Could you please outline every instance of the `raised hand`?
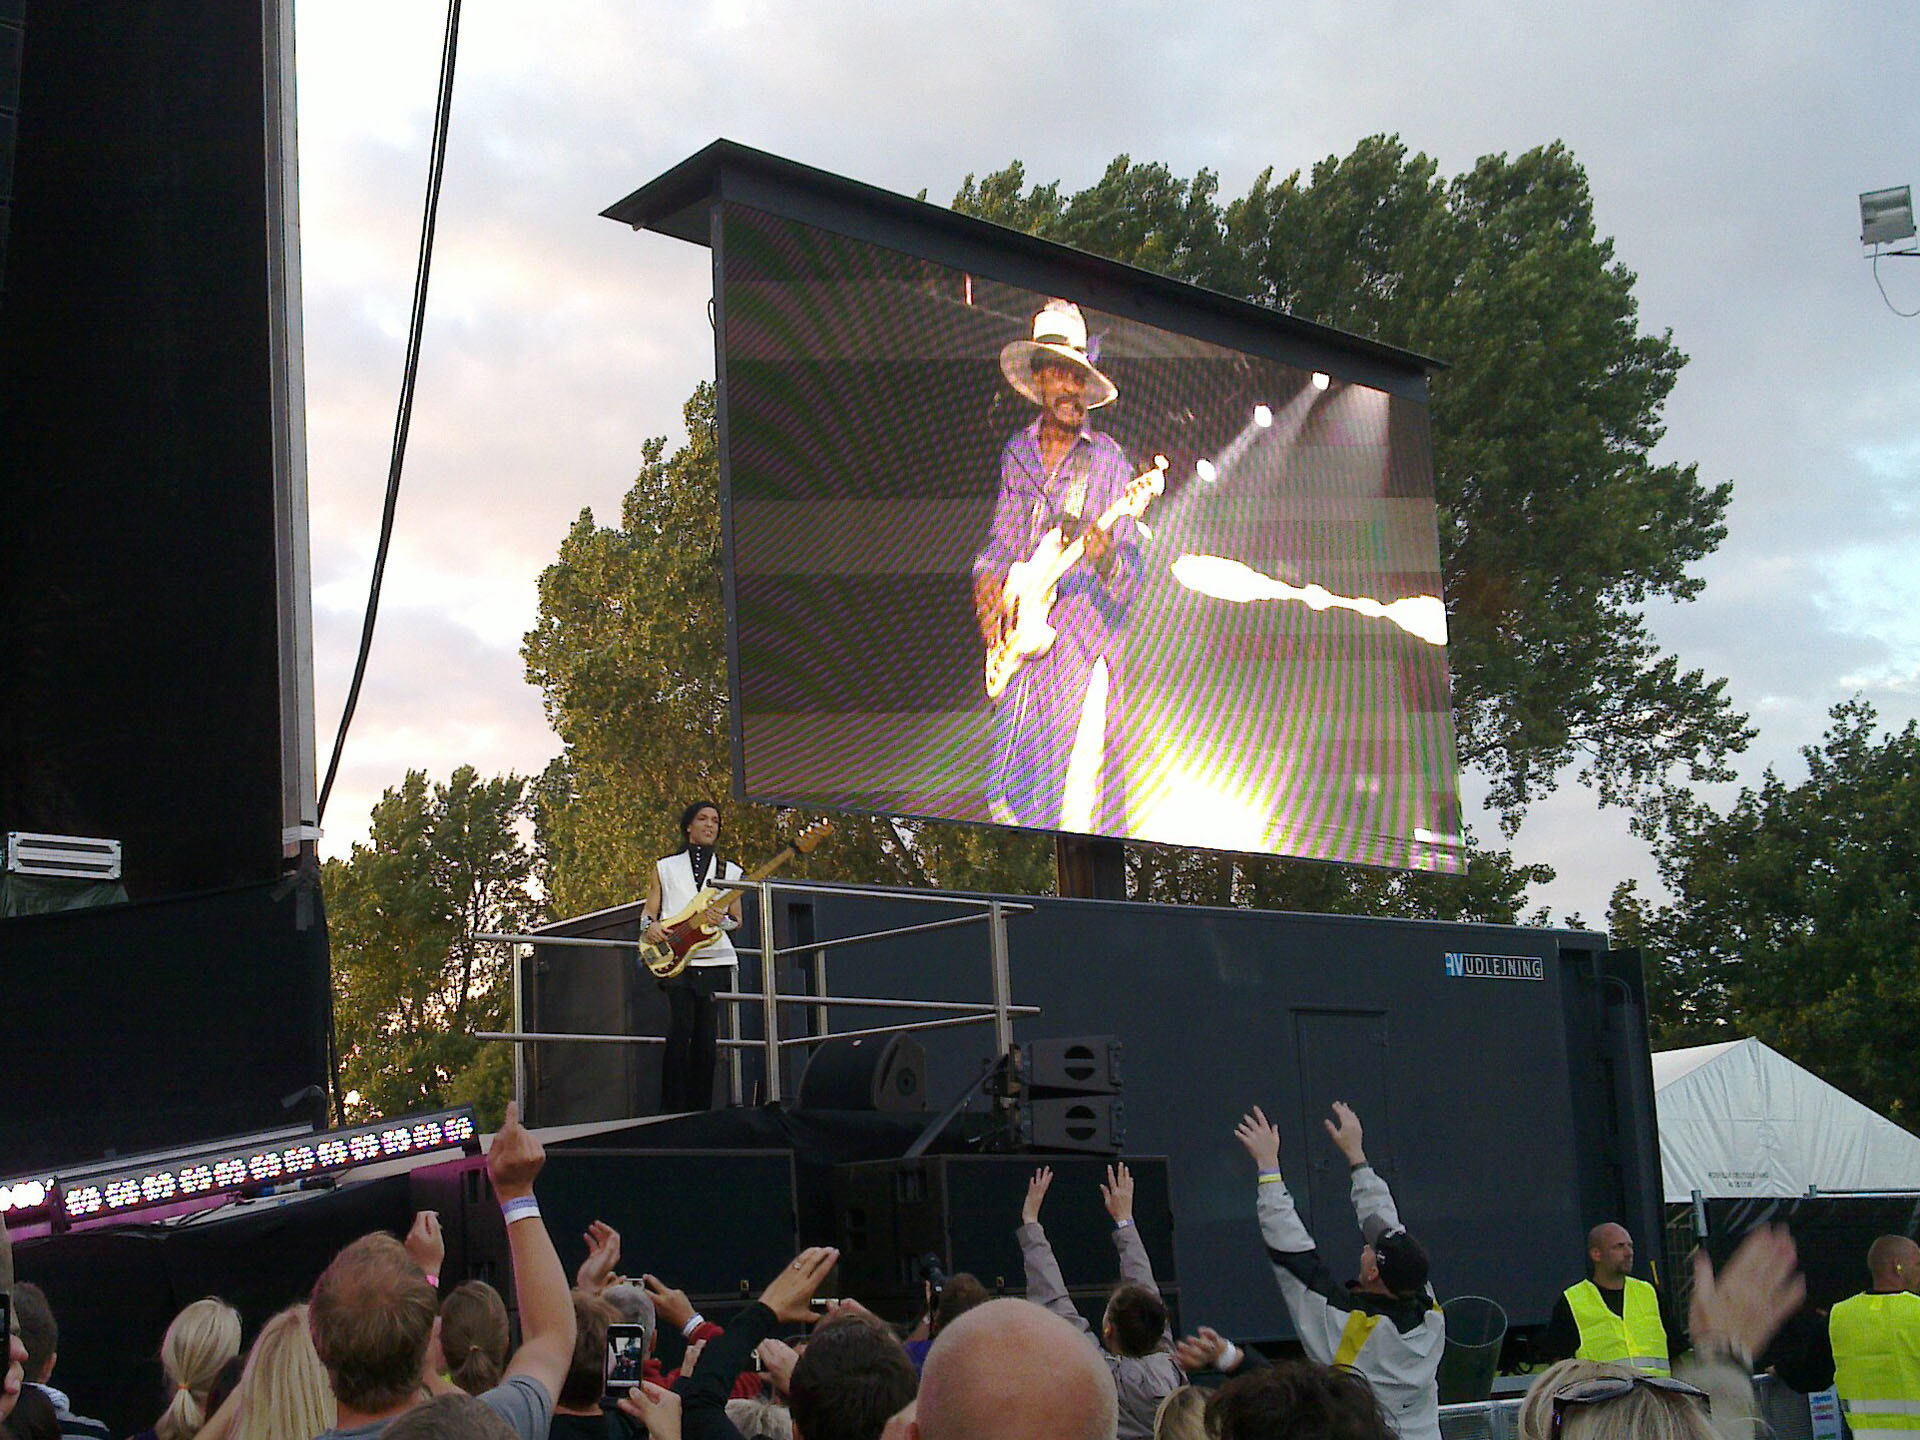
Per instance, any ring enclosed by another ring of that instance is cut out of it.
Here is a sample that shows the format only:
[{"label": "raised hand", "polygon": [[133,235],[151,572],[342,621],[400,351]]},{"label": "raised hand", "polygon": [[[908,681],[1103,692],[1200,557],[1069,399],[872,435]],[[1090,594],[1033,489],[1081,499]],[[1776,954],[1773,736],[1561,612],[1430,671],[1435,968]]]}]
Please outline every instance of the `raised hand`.
[{"label": "raised hand", "polygon": [[497,1196],[504,1200],[533,1194],[533,1181],[544,1164],[544,1150],[538,1139],[521,1125],[517,1102],[509,1101],[506,1107],[504,1120],[487,1151],[486,1165]]},{"label": "raised hand", "polygon": [[616,1408],[645,1429],[651,1440],[681,1440],[681,1397],[675,1392],[648,1381],[644,1381],[618,1400]]},{"label": "raised hand", "polygon": [[1124,1161],[1107,1167],[1107,1178],[1101,1185],[1102,1198],[1108,1213],[1117,1227],[1128,1223],[1133,1217],[1134,1181]]},{"label": "raised hand", "polygon": [[781,1340],[771,1337],[759,1343],[757,1352],[768,1379],[776,1395],[784,1397],[788,1392],[793,1371],[798,1359],[798,1354],[792,1346]]},{"label": "raised hand", "polygon": [[839,1251],[832,1247],[810,1247],[799,1254],[762,1292],[759,1300],[783,1323],[809,1324],[816,1318],[810,1306],[811,1299],[839,1258]]},{"label": "raised hand", "polygon": [[590,1225],[583,1238],[587,1246],[587,1255],[576,1273],[576,1287],[596,1296],[613,1283],[615,1271],[621,1254],[620,1233],[603,1221],[595,1220]]},{"label": "raised hand", "polygon": [[1217,1368],[1227,1349],[1227,1342],[1216,1330],[1202,1326],[1195,1335],[1185,1337],[1177,1342],[1174,1348],[1175,1359],[1181,1368],[1189,1373],[1211,1368]]},{"label": "raised hand", "polygon": [[1030,1181],[1022,1207],[1022,1223],[1027,1224],[1037,1223],[1042,1205],[1054,1178],[1052,1168],[1044,1166],[1036,1171]]},{"label": "raised hand", "polygon": [[642,1276],[642,1283],[654,1304],[658,1321],[677,1330],[682,1330],[695,1313],[687,1292],[669,1287],[657,1277],[649,1273]]},{"label": "raised hand", "polygon": [[1255,1106],[1236,1126],[1234,1133],[1236,1137],[1262,1171],[1277,1170],[1281,1146],[1281,1137],[1276,1127],[1269,1123],[1259,1107]]},{"label": "raised hand", "polygon": [[1331,1106],[1333,1118],[1322,1122],[1329,1136],[1351,1165],[1365,1164],[1362,1126],[1357,1116],[1344,1102],[1336,1101]]},{"label": "raised hand", "polygon": [[1689,1334],[1697,1350],[1720,1341],[1748,1361],[1761,1354],[1785,1320],[1804,1304],[1807,1286],[1798,1268],[1795,1245],[1786,1226],[1763,1226],[1749,1233],[1716,1277],[1705,1251],[1695,1254]]},{"label": "raised hand", "polygon": [[445,1255],[444,1239],[437,1212],[428,1209],[416,1213],[413,1223],[403,1243],[408,1254],[425,1275],[437,1281],[443,1267]]}]

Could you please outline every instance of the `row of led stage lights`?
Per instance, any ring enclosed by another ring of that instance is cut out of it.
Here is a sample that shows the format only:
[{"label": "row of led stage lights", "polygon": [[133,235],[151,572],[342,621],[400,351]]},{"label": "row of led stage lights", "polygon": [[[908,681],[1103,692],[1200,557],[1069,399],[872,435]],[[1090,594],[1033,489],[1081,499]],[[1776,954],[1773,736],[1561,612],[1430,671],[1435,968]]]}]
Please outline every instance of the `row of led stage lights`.
[{"label": "row of led stage lights", "polygon": [[[477,1133],[471,1116],[456,1116],[443,1121],[428,1121],[259,1151],[245,1159],[234,1157],[116,1179],[102,1185],[85,1184],[65,1192],[64,1209],[69,1218],[78,1218],[235,1188],[242,1185],[297,1177],[422,1150],[467,1143]],[[53,1184],[52,1179],[23,1181],[0,1188],[0,1212],[37,1209],[47,1203]]]}]

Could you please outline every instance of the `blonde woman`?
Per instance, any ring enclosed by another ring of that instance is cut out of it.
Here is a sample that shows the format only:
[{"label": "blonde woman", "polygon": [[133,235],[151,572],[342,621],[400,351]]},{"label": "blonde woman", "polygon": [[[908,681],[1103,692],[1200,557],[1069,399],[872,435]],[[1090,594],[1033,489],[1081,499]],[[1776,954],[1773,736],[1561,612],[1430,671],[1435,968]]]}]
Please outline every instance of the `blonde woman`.
[{"label": "blonde woman", "polygon": [[336,1408],[328,1378],[314,1348],[308,1326],[308,1307],[301,1303],[279,1313],[264,1325],[248,1356],[238,1392],[238,1405],[231,1440],[310,1440],[336,1425]]},{"label": "blonde woman", "polygon": [[135,1440],[195,1440],[207,1417],[206,1396],[224,1366],[240,1353],[241,1327],[238,1312],[221,1300],[209,1298],[194,1302],[181,1311],[168,1328],[161,1347],[160,1360],[173,1396],[153,1428]]},{"label": "blonde woman", "polygon": [[1208,1392],[1190,1384],[1181,1386],[1167,1394],[1158,1405],[1154,1421],[1154,1440],[1209,1440],[1205,1414]]}]

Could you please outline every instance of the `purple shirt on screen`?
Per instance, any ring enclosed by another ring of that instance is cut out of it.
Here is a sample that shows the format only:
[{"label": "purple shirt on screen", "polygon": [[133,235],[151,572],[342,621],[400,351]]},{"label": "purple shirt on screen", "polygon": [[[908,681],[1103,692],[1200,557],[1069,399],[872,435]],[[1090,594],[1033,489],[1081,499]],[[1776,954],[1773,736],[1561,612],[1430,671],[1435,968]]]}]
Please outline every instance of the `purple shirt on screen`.
[{"label": "purple shirt on screen", "polygon": [[[1058,633],[1049,651],[1024,663],[995,705],[987,801],[996,821],[1032,828],[1062,829],[1064,784],[1091,677],[1103,657],[1108,669],[1102,785],[1091,818],[1091,831],[1113,835],[1125,834],[1123,748],[1113,742],[1124,730],[1119,654],[1128,612],[1139,583],[1139,532],[1133,520],[1123,517],[1111,529],[1113,544],[1104,572],[1083,560],[1062,577],[1048,621]],[[1066,515],[1094,522],[1121,494],[1135,475],[1123,450],[1111,437],[1086,427],[1051,475],[1044,470],[1038,418],[1010,438],[1002,452],[998,495],[987,542],[974,561],[974,574],[1006,574],[1013,563],[1027,560],[1042,537]],[[1076,521],[1068,517],[1065,535],[1076,534]]]}]

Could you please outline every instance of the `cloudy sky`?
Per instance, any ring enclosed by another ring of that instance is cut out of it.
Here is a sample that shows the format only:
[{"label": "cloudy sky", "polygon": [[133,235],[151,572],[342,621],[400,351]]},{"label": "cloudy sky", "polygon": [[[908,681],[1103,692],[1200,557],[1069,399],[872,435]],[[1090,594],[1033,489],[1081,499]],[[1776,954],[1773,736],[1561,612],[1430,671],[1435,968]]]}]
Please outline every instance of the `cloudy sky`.
[{"label": "cloudy sky", "polygon": [[[600,209],[719,136],[888,188],[947,200],[965,176],[1024,160],[1031,179],[1090,185],[1116,154],[1218,173],[1229,197],[1269,166],[1283,174],[1390,131],[1455,174],[1483,155],[1563,140],[1588,169],[1601,229],[1637,276],[1643,323],[1688,353],[1659,455],[1736,484],[1728,541],[1703,568],[1703,598],[1653,615],[1658,636],[1690,666],[1724,677],[1761,732],[1742,769],[1796,776],[1834,701],[1861,691],[1897,724],[1920,712],[1920,323],[1888,312],[1858,245],[1858,192],[1920,180],[1919,66],[1908,7],[1893,0],[1830,4],[1470,3],[1169,6],[1134,3],[708,3],[467,0],[425,344],[398,524],[369,676],[326,822],[328,855],[364,838],[370,804],[409,768],[536,772],[558,749],[517,653],[536,611],[535,581],[582,507],[612,520],[648,435],[680,435],[679,405],[712,368],[707,251],[597,218]],[[444,10],[426,3],[309,0],[298,8],[299,121],[318,722],[325,757],[352,664],[377,531],[404,344]],[[1616,880],[1652,874],[1646,851],[1569,779],[1518,833],[1517,854],[1557,865],[1561,878],[1535,898],[1597,924]],[[1900,309],[1920,309],[1920,260],[1890,261],[1880,271]]]}]

